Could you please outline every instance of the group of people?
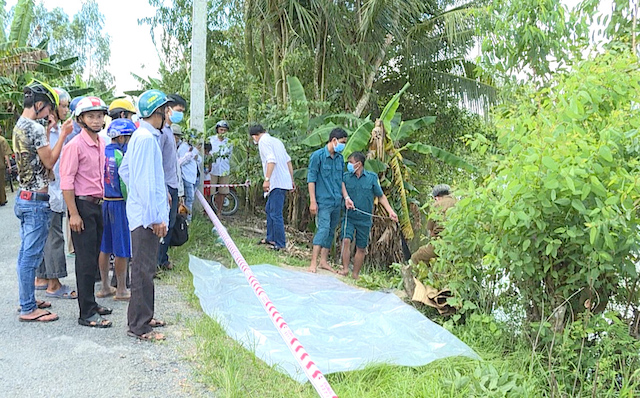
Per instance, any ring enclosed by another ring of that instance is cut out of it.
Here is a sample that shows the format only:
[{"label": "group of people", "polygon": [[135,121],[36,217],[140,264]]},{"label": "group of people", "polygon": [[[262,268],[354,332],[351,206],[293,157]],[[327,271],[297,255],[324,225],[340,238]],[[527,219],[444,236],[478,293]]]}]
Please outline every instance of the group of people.
[{"label": "group of people", "polygon": [[[182,131],[180,126],[187,103],[177,94],[167,95],[158,90],[148,90],[140,96],[137,110],[129,100],[116,99],[109,107],[98,97],[80,97],[72,100],[67,92],[36,80],[24,88],[24,109],[14,128],[13,145],[18,170],[19,190],[16,198],[15,213],[20,220],[21,243],[17,265],[20,305],[19,320],[23,322],[50,322],[58,319],[58,315],[50,311],[52,303],[35,298],[35,289],[44,290],[46,298],[77,299],[79,310],[78,324],[103,329],[113,325],[106,317],[113,310],[96,302],[96,298],[114,296],[115,300],[128,300],[128,335],[149,341],[162,340],[166,336],[153,330],[166,324],[154,316],[154,277],[158,268],[172,268],[167,254],[180,196],[190,213],[196,182],[197,164],[202,161],[197,149],[181,139]],[[61,283],[60,279],[67,276],[63,229],[65,212],[75,253],[76,290]],[[116,289],[109,284],[110,259],[113,255]],[[127,288],[127,267],[131,263],[130,292]],[[100,291],[94,291],[97,278],[103,282]],[[107,114],[112,119],[107,128],[105,121]],[[136,124],[132,119],[137,113],[139,119]]]},{"label": "group of people", "polygon": [[[15,214],[20,220],[21,245],[17,265],[20,302],[19,320],[25,322],[49,322],[59,319],[50,309],[52,303],[35,299],[35,289],[45,290],[46,297],[77,300],[79,307],[78,324],[105,329],[113,324],[106,318],[113,310],[97,303],[95,299],[113,296],[115,300],[128,300],[128,334],[143,340],[163,340],[165,336],[153,330],[166,324],[154,316],[154,277],[158,269],[172,269],[168,254],[179,202],[185,204],[190,222],[199,166],[204,160],[198,149],[182,138],[181,122],[187,106],[185,99],[176,94],[167,95],[159,90],[148,90],[139,97],[137,108],[127,99],[115,99],[109,107],[98,97],[80,97],[72,100],[67,92],[36,80],[24,88],[24,109],[13,130],[13,144],[19,176],[19,190],[15,205]],[[314,236],[310,272],[316,272],[318,267],[333,271],[327,260],[338,225],[342,225],[342,275],[348,275],[351,258],[351,245],[355,240],[352,277],[358,279],[368,245],[375,200],[379,200],[391,221],[399,220],[383,192],[376,173],[365,170],[365,155],[360,152],[352,152],[345,163],[342,153],[347,143],[347,133],[339,127],[331,131],[327,144],[310,156],[307,177],[311,214],[315,216],[317,228]],[[291,159],[282,141],[272,136],[259,124],[249,127],[249,134],[258,148],[263,168],[267,226],[266,237],[260,241],[277,251],[286,248],[283,210],[287,192],[296,189]],[[227,185],[233,148],[226,135],[230,127],[225,120],[215,125],[216,133],[205,146],[205,153],[212,155],[212,162],[205,166],[213,185]],[[59,279],[67,277],[63,230],[65,213],[75,253],[76,290],[61,283]],[[220,210],[227,191],[221,186],[214,195],[214,205]],[[115,288],[109,283],[110,258],[114,262]],[[126,288],[129,263],[131,271],[130,292]],[[101,280],[101,289],[95,293],[95,280]],[[107,128],[105,121],[107,115],[112,119]],[[7,151],[0,141],[3,158]]]},{"label": "group of people", "polygon": [[[397,221],[398,217],[381,189],[377,175],[364,169],[366,157],[360,152],[354,152],[349,155],[345,171],[345,162],[342,154],[348,138],[345,129],[336,128],[331,131],[327,144],[313,153],[309,160],[307,178],[310,201],[310,213],[316,217],[316,230],[313,240],[313,251],[309,271],[315,273],[318,267],[334,272],[328,261],[328,255],[335,237],[336,229],[342,220],[342,269],[338,272],[342,275],[347,275],[349,271],[351,242],[355,240],[356,252],[353,261],[352,277],[357,279],[366,255],[373,215],[374,201],[377,197],[391,220]],[[286,247],[283,213],[284,202],[287,191],[295,189],[295,185],[291,160],[282,142],[265,131],[261,124],[250,127],[249,133],[258,147],[262,163],[264,178],[263,189],[267,198],[266,209],[267,228],[266,237],[259,242],[268,245],[275,250],[280,250]]]}]

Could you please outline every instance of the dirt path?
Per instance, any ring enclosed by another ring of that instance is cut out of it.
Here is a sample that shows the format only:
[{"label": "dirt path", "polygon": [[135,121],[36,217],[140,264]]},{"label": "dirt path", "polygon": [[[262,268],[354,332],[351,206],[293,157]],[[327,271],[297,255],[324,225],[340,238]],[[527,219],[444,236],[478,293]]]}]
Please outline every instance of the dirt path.
[{"label": "dirt path", "polygon": [[[214,395],[196,383],[191,366],[186,358],[195,348],[185,323],[188,319],[203,316],[187,306],[182,294],[174,286],[156,283],[156,316],[170,323],[163,331],[167,336],[167,342],[156,344],[137,341],[126,335],[126,302],[117,302],[109,298],[97,300],[100,304],[113,308],[114,312],[109,318],[115,325],[109,329],[96,329],[79,326],[77,322],[78,309],[76,300],[51,299],[54,311],[61,317],[58,321],[46,324],[27,324],[18,322],[18,291],[16,269],[17,255],[20,243],[19,234],[19,222],[13,212],[14,194],[9,194],[9,204],[0,208],[0,388],[2,397],[141,397],[206,397]],[[67,257],[69,276],[62,282],[75,288],[74,258]],[[43,292],[37,292],[37,298],[44,298]]]}]

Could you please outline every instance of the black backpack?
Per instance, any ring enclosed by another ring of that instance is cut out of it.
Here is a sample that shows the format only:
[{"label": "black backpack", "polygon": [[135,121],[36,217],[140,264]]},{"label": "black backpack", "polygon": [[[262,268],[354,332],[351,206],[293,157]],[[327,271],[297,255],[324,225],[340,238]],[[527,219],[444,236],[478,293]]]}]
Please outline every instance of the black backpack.
[{"label": "black backpack", "polygon": [[187,220],[186,215],[180,214],[178,213],[176,216],[176,220],[173,228],[171,237],[170,246],[180,246],[187,242],[189,238]]}]

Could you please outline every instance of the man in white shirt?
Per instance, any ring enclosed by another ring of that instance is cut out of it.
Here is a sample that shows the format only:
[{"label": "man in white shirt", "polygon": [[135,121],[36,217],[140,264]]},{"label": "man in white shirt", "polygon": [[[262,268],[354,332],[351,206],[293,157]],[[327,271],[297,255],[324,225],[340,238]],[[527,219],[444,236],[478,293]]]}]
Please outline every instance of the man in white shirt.
[{"label": "man in white shirt", "polygon": [[[212,157],[210,177],[210,182],[212,185],[219,184],[230,184],[230,158],[232,154],[233,146],[225,135],[229,129],[229,125],[225,120],[221,120],[215,125],[217,135],[210,137],[211,149],[209,153]],[[212,190],[212,195],[215,195],[214,203],[216,212],[219,216],[223,205],[225,196],[229,193],[229,187],[219,187]]]},{"label": "man in white shirt", "polygon": [[131,295],[127,315],[129,330],[128,335],[147,341],[165,340],[165,335],[152,331],[156,327],[165,326],[164,322],[154,318],[154,287],[153,278],[155,274],[159,244],[166,235],[169,222],[169,209],[167,185],[165,183],[162,154],[159,144],[160,130],[165,124],[167,101],[166,95],[158,90],[148,90],[139,97],[138,106],[141,117],[140,126],[133,134],[119,170],[120,177],[126,184],[128,193],[126,211],[131,233],[132,255]]},{"label": "man in white shirt", "polygon": [[194,200],[198,169],[198,164],[202,163],[202,159],[197,148],[194,147],[184,140],[180,145],[177,150],[178,163],[181,168],[182,177],[183,181],[185,198],[185,205],[189,211],[189,214],[186,221],[191,222],[192,216],[192,209]]},{"label": "man in white shirt", "polygon": [[291,159],[281,141],[267,133],[261,125],[255,125],[250,127],[249,132],[255,144],[258,145],[263,169],[264,177],[263,189],[268,198],[265,209],[267,221],[267,233],[264,242],[270,244],[271,249],[276,250],[286,248],[286,240],[284,227],[283,210],[286,193],[290,190],[295,189]]}]

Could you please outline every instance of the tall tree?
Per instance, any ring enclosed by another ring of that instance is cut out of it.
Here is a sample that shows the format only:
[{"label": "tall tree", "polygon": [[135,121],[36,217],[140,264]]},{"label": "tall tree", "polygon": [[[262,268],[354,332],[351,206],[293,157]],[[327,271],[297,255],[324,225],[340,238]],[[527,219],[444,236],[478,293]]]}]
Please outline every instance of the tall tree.
[{"label": "tall tree", "polygon": [[107,69],[110,61],[110,37],[104,30],[105,18],[100,11],[98,4],[95,0],[85,0],[79,12],[70,18],[61,8],[47,9],[42,2],[35,6],[34,11],[35,16],[31,24],[30,44],[35,46],[46,41],[48,53],[56,54],[58,58],[64,58],[78,57],[77,61],[73,66],[74,74],[68,78],[68,83],[72,83],[79,77],[98,88],[98,91],[104,91],[113,85],[113,77]]}]

